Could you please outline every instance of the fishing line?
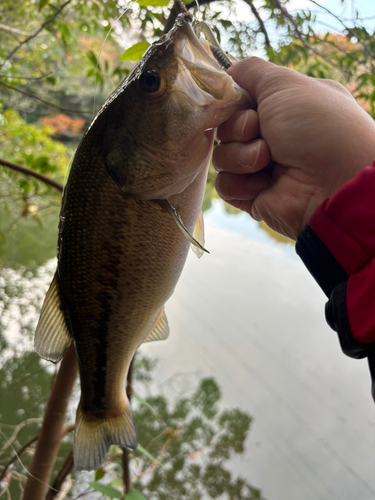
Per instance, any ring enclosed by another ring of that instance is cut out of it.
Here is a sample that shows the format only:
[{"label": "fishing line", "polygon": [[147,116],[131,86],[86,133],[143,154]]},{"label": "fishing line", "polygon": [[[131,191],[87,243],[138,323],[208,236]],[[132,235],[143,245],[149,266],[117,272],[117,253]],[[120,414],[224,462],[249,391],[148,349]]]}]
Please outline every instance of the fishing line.
[{"label": "fishing line", "polygon": [[197,12],[196,17],[197,21],[200,21],[200,13],[201,15],[200,9],[200,5],[198,0],[195,0],[195,3],[197,7]]},{"label": "fishing line", "polygon": [[[10,444],[11,449],[13,450],[17,458],[17,459],[23,468],[26,474],[28,475],[37,481],[43,484],[53,491],[59,492],[61,490],[58,490],[53,487],[47,483],[38,478],[29,472],[28,470],[21,460],[16,450],[12,444]],[[7,439],[7,438],[1,429],[0,427],[0,432],[3,436],[6,441]]]},{"label": "fishing line", "polygon": [[[97,71],[99,67],[99,63],[102,51],[107,40],[114,28],[112,24],[105,37],[100,49],[99,52],[95,69],[95,86],[93,104],[92,114],[91,121],[92,121],[95,115],[96,99],[98,91],[98,86]],[[75,155],[75,150],[70,158],[65,172],[64,179],[64,189],[65,189],[71,166]],[[119,21],[123,16],[131,7],[127,7],[118,17],[115,21],[115,23]],[[64,194],[64,190],[63,190],[62,194]]]},{"label": "fishing line", "polygon": [[[112,31],[113,31],[114,27],[112,24],[102,44],[98,55],[96,67],[95,82],[95,89],[93,107],[92,119],[94,118],[95,112],[96,99],[98,88],[97,71],[99,67],[99,63],[102,51],[107,40]],[[130,8],[131,7],[127,7],[119,16],[115,21],[116,24],[124,15]]]}]

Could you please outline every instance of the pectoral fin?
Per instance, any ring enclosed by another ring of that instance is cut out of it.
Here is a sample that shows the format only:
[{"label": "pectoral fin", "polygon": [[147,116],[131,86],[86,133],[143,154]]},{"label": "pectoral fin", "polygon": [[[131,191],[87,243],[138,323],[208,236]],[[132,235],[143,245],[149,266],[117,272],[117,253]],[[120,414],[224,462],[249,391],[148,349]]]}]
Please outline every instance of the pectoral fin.
[{"label": "pectoral fin", "polygon": [[181,219],[174,208],[170,204],[167,199],[159,201],[160,205],[170,214],[185,237],[191,244],[199,248],[203,252],[209,253],[209,251],[204,248],[199,241],[198,241],[192,236],[184,225]]},{"label": "pectoral fin", "polygon": [[34,344],[36,352],[43,358],[56,363],[61,360],[65,352],[72,342],[72,337],[63,312],[59,289],[58,276],[56,272],[45,298],[41,311],[38,323],[36,328]]},{"label": "pectoral fin", "polygon": [[170,332],[167,318],[163,307],[160,311],[154,326],[151,332],[144,341],[144,343],[160,340],[164,340],[168,337]]},{"label": "pectoral fin", "polygon": [[[203,213],[201,210],[200,213],[197,218],[194,228],[193,234],[193,238],[194,238],[198,241],[202,248],[204,248],[205,241],[204,232],[204,224]],[[204,253],[202,249],[196,246],[191,244],[191,247],[193,251],[198,257],[198,258],[202,257],[203,253]]]}]

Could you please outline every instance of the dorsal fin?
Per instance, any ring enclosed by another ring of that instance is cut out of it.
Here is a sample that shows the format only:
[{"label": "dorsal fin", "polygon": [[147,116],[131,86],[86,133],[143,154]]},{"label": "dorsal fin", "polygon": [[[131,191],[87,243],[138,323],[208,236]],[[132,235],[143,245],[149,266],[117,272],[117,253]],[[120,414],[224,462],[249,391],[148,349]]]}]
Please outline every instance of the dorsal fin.
[{"label": "dorsal fin", "polygon": [[167,318],[165,313],[164,306],[160,311],[158,315],[157,319],[150,333],[144,341],[144,343],[154,341],[161,340],[165,340],[169,335],[169,327]]},{"label": "dorsal fin", "polygon": [[[204,247],[205,242],[204,229],[204,224],[203,213],[204,212],[200,211],[195,224],[193,232],[193,238],[195,238],[201,246],[203,249]],[[200,248],[195,245],[191,244],[191,247],[193,251],[198,257],[199,259],[204,253],[204,251]]]},{"label": "dorsal fin", "polygon": [[56,272],[44,300],[36,330],[34,344],[36,352],[43,358],[56,363],[61,360],[65,352],[72,342],[72,337],[64,315],[60,295],[57,271]]}]

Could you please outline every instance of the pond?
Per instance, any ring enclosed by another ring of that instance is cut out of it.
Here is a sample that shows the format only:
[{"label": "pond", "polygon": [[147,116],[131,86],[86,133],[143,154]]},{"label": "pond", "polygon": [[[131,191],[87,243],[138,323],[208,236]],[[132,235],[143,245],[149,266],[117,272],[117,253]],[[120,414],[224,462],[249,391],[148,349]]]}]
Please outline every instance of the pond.
[{"label": "pond", "polygon": [[[140,348],[139,368],[134,385],[136,416],[144,446],[162,461],[180,467],[180,471],[170,473],[171,485],[164,479],[154,483],[156,490],[170,492],[165,498],[228,498],[224,489],[215,489],[219,476],[224,477],[223,467],[231,473],[226,480],[234,484],[238,476],[255,489],[237,498],[263,498],[269,500],[368,499],[375,496],[373,469],[375,458],[374,406],[370,393],[370,379],[366,361],[353,360],[342,354],[335,334],[324,322],[324,296],[295,254],[293,246],[278,243],[246,215],[229,215],[219,201],[205,212],[207,254],[200,260],[191,252],[175,292],[166,307],[171,333],[167,341],[149,343]],[[54,259],[33,272],[3,268],[1,272],[1,285],[9,301],[2,313],[2,333],[8,343],[2,353],[0,375],[0,467],[23,444],[35,435],[46,403],[55,367],[39,359],[32,351],[31,330],[35,324],[36,310],[49,282],[55,263]],[[180,431],[196,423],[200,430],[209,433],[215,428],[218,436],[211,436],[211,446],[196,447],[198,442],[206,437],[186,433],[186,443],[171,438],[180,457],[185,444],[190,446],[181,465],[168,449],[164,457],[149,437],[173,428],[178,420],[186,424]],[[16,460],[10,490],[12,499],[20,498],[25,470]],[[140,455],[130,463],[139,490],[152,474],[144,472],[145,463]],[[87,481],[94,480],[94,473],[82,473],[74,482],[67,498],[75,498],[87,488]],[[120,486],[116,467],[113,463],[102,480]],[[60,468],[71,447],[71,435],[63,443],[56,469]],[[152,412],[164,415],[164,424],[151,430]],[[68,419],[73,422],[78,393],[76,389]],[[30,465],[31,445],[21,460],[25,467]],[[227,459],[217,443],[228,438]],[[193,477],[194,471],[204,467],[199,484]],[[79,498],[104,498],[97,494],[87,493]],[[184,480],[191,490],[181,494]],[[210,485],[209,471],[218,476]],[[158,360],[152,371],[150,360]],[[160,498],[150,493],[145,498]]]}]

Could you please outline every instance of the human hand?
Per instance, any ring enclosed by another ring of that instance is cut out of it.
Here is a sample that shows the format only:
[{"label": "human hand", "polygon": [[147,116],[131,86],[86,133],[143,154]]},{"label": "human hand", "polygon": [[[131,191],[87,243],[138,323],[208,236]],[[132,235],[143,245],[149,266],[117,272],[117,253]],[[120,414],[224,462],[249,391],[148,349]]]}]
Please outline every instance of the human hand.
[{"label": "human hand", "polygon": [[[356,102],[349,92],[337,82],[311,78],[287,68],[280,67],[254,57],[237,62],[227,71],[239,85],[250,92],[257,102],[257,110],[239,111],[218,128],[218,139],[222,142],[214,149],[213,162],[215,169],[219,172],[216,181],[216,189],[219,195],[230,204],[247,212],[256,220],[264,220],[269,227],[295,240],[316,208],[342,185],[367,165],[371,165],[375,157],[375,122]],[[271,174],[266,167],[272,159],[275,163]]]}]

